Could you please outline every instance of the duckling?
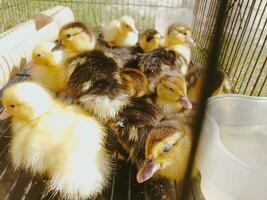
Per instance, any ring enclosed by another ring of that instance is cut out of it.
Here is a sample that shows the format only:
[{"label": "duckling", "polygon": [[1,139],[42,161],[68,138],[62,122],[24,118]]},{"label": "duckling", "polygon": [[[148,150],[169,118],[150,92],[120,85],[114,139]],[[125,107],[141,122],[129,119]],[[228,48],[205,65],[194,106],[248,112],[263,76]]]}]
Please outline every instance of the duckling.
[{"label": "duckling", "polygon": [[140,47],[141,47],[144,52],[148,52],[156,49],[160,47],[162,37],[161,35],[157,30],[153,29],[148,29],[141,33],[141,34],[138,42]]},{"label": "duckling", "polygon": [[85,52],[74,58],[70,61],[69,65],[74,65],[75,69],[71,75],[68,82],[68,86],[71,94],[76,102],[81,105],[84,109],[91,113],[102,121],[105,121],[116,116],[119,111],[129,102],[129,96],[125,88],[122,84],[122,81],[120,76],[119,69],[122,68],[119,63],[117,63],[113,56],[101,50],[93,50],[91,51]]},{"label": "duckling", "polygon": [[62,51],[52,51],[55,45],[55,43],[44,43],[38,45],[33,49],[32,54],[32,60],[34,64],[29,68],[29,73],[33,81],[35,81],[45,86],[49,89],[55,92],[63,92],[67,90],[67,73],[66,69],[62,66],[62,61],[63,55]]},{"label": "duckling", "polygon": [[187,163],[189,156],[191,148],[192,138],[192,134],[191,130],[189,126],[176,120],[171,122],[167,120],[168,121],[162,121],[158,126],[153,128],[148,135],[145,146],[145,156],[146,158],[142,165],[139,169],[137,175],[137,182],[141,183],[151,178],[155,174],[159,176],[165,177],[172,180],[178,181],[178,182],[182,180],[186,171]]},{"label": "duckling", "polygon": [[145,158],[144,150],[145,148],[145,143],[148,135],[151,129],[158,124],[163,117],[159,107],[155,104],[152,101],[149,96],[141,96],[143,97],[133,98],[129,104],[123,108],[121,112],[114,118],[107,123],[107,127],[109,127],[111,131],[117,138],[119,142],[124,148],[129,155],[128,159],[138,166],[141,166]]},{"label": "duckling", "polygon": [[177,63],[179,60],[179,68],[181,73],[185,75],[187,73],[189,62],[190,64],[191,56],[191,51],[190,46],[195,46],[195,43],[192,37],[191,30],[187,27],[186,26],[179,23],[175,23],[171,25],[170,25],[167,31],[167,34],[163,42],[162,46],[168,49],[174,51],[177,57]]},{"label": "duckling", "polygon": [[114,20],[104,25],[102,29],[103,38],[106,43],[111,47],[117,46],[118,47],[131,47],[136,45],[138,41],[138,32],[135,26],[135,23],[133,18],[129,16],[124,16],[118,20]]},{"label": "duckling", "polygon": [[51,96],[48,91],[36,83],[30,82],[22,82],[10,86],[4,90],[2,99],[5,110],[12,116],[12,137],[10,147],[11,158],[15,168],[22,168],[26,170],[30,170],[33,174],[47,175],[49,179],[47,188],[55,193],[60,193],[64,198],[73,199],[86,199],[100,193],[107,183],[110,175],[111,167],[107,154],[103,148],[105,133],[104,129],[98,121],[82,110],[78,106],[72,105],[67,106],[63,103],[58,101]]},{"label": "duckling", "polygon": [[156,86],[160,78],[163,74],[170,73],[178,70],[177,69],[176,67],[178,63],[175,61],[177,61],[175,53],[166,49],[162,48],[159,48],[152,51],[142,54],[138,54],[137,59],[138,68],[147,76],[148,80],[149,87],[149,91],[154,94]]},{"label": "duckling", "polygon": [[190,109],[192,108],[192,104],[188,98],[187,95],[187,87],[186,82],[184,76],[178,73],[174,74],[167,74],[160,78],[156,88],[156,99],[155,101],[158,106],[162,109],[164,113],[169,114],[173,114],[179,112],[184,108],[185,109]]},{"label": "duckling", "polygon": [[[207,68],[197,63],[195,63],[191,62],[191,68],[185,76],[185,77],[187,84],[188,96],[191,101],[195,103],[199,102],[201,96],[203,84],[205,79],[206,71],[207,73]],[[216,72],[216,81],[213,85],[212,92],[212,96],[223,94],[227,94],[232,93],[232,89],[230,84],[229,83],[227,76],[221,69],[217,69]]]},{"label": "duckling", "polygon": [[64,54],[65,60],[66,60],[79,54],[85,51],[89,51],[94,49],[96,45],[96,37],[94,31],[89,27],[80,22],[73,22],[68,24],[67,24],[60,29],[59,33],[59,37],[58,42],[59,40],[59,45],[61,44],[65,47],[63,48],[65,55]]},{"label": "duckling", "polygon": [[148,91],[148,84],[147,77],[140,71],[136,69],[130,68],[126,68],[120,71],[120,75],[122,79],[122,84],[126,86],[126,90],[128,91],[130,97],[137,97],[144,96]]}]

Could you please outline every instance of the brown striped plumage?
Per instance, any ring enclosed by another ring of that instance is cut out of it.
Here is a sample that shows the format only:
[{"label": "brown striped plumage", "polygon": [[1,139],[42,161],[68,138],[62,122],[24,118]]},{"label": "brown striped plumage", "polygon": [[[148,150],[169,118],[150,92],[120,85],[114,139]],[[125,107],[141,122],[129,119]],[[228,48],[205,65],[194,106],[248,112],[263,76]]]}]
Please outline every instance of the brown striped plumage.
[{"label": "brown striped plumage", "polygon": [[148,90],[148,84],[147,77],[139,70],[132,68],[126,68],[122,70],[121,69],[120,73],[122,80],[123,85],[125,85],[126,89],[131,97],[139,97],[144,95],[147,94]]},{"label": "brown striped plumage", "polygon": [[122,107],[128,103],[128,96],[126,91],[124,87],[121,83],[121,80],[119,72],[119,68],[121,68],[116,61],[111,55],[104,52],[100,50],[94,50],[85,52],[74,58],[69,61],[69,65],[76,65],[75,69],[71,75],[68,84],[70,92],[74,98],[75,102],[81,104],[85,109],[98,117],[102,120],[107,120],[115,116]]},{"label": "brown striped plumage", "polygon": [[154,92],[156,85],[160,78],[163,74],[170,73],[173,71],[179,71],[180,66],[182,66],[186,64],[186,62],[183,56],[177,56],[175,52],[171,50],[168,50],[164,48],[160,48],[150,52],[142,54],[139,55],[137,59],[138,65],[138,66],[141,70],[148,78],[149,84],[149,88],[150,92]]},{"label": "brown striped plumage", "polygon": [[146,139],[148,135],[150,130],[159,123],[160,119],[164,116],[161,114],[160,110],[149,98],[144,96],[144,97],[135,98],[131,100],[131,103],[122,110],[115,119],[109,122],[109,125],[113,130],[117,137],[119,141],[123,146],[129,154],[129,159],[139,166],[142,164],[145,158],[145,147]]}]

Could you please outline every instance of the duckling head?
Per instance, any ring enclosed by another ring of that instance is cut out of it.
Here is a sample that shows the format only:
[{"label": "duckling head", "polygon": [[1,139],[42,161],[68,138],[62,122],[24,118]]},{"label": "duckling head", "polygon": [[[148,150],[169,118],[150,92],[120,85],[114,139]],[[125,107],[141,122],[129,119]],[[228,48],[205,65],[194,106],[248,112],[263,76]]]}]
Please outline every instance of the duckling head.
[{"label": "duckling head", "polygon": [[74,22],[66,25],[62,27],[59,33],[59,42],[67,49],[71,51],[79,53],[85,51],[89,51],[95,48],[96,40],[94,32],[87,27],[82,23],[78,22]]},{"label": "duckling head", "polygon": [[120,75],[122,80],[122,85],[125,86],[126,89],[130,97],[139,97],[145,95],[148,91],[148,82],[147,78],[144,73],[139,70],[132,68],[126,68],[120,71]]},{"label": "duckling head", "polygon": [[[157,171],[159,172],[165,169],[165,170],[172,165],[177,163],[177,160],[181,162],[177,164],[176,168],[180,168],[182,164],[186,164],[188,160],[184,160],[188,154],[187,154],[190,149],[191,139],[189,134],[183,129],[178,129],[171,126],[165,127],[160,127],[152,129],[147,139],[145,149],[145,153],[146,159],[141,167],[138,172],[137,177],[137,182],[141,183],[151,178]],[[172,171],[178,171],[174,169],[168,169],[168,171],[171,175]]]},{"label": "duckling head", "polygon": [[161,43],[162,38],[163,38],[159,32],[154,29],[147,29],[140,35],[139,42],[140,47],[142,48],[144,52],[154,51],[152,50],[159,48]]},{"label": "duckling head", "polygon": [[136,28],[135,23],[133,18],[129,16],[123,16],[120,20],[121,28],[123,33],[130,33],[132,32],[138,34],[138,32]]},{"label": "duckling head", "polygon": [[175,104],[179,107],[181,108],[190,109],[192,108],[192,104],[189,100],[187,96],[187,90],[185,78],[180,74],[177,74],[173,75],[164,75],[159,81],[156,88],[157,96],[157,101],[161,101],[165,103],[166,104]]},{"label": "duckling head", "polygon": [[184,25],[183,25],[179,23],[175,23],[175,24],[170,25],[167,31],[166,39],[165,43],[165,47],[168,47],[174,45],[186,44],[190,45],[195,46],[195,43],[192,37],[192,34],[190,29]]},{"label": "duckling head", "polygon": [[35,47],[32,52],[32,60],[35,64],[42,65],[47,66],[45,67],[56,66],[62,59],[62,51],[56,51],[52,52],[52,50],[55,46],[57,44],[53,43],[42,43],[44,44],[40,44]]},{"label": "duckling head", "polygon": [[22,82],[10,86],[4,90],[2,98],[4,109],[0,116],[0,119],[4,119],[10,116],[17,120],[29,122],[37,118],[48,111],[53,105],[53,101],[49,93],[42,87],[39,84],[31,82]]}]

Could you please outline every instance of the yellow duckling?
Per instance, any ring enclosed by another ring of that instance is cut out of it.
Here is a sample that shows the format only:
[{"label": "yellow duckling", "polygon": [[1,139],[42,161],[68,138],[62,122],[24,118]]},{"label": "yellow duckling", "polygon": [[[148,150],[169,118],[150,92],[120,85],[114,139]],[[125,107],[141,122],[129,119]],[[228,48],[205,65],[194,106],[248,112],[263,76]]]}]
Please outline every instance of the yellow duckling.
[{"label": "yellow duckling", "polygon": [[163,46],[168,49],[173,51],[177,54],[175,55],[180,58],[180,72],[185,75],[187,73],[189,62],[190,64],[191,56],[191,51],[190,46],[194,46],[196,44],[195,43],[192,37],[191,30],[187,27],[178,23],[176,23],[171,25],[168,29],[167,34],[163,42]]},{"label": "yellow duckling", "polygon": [[187,95],[187,87],[185,79],[182,74],[174,74],[170,75],[164,75],[159,81],[156,88],[156,104],[162,109],[164,113],[172,114],[176,113],[180,111],[184,108],[186,109],[190,109],[192,108],[192,104],[188,98]]},{"label": "yellow duckling", "polygon": [[0,118],[7,117],[6,113],[12,116],[12,137],[10,147],[11,158],[15,168],[22,168],[30,171],[34,174],[44,175],[48,175],[49,180],[47,189],[60,194],[65,198],[72,199],[86,199],[92,197],[100,192],[106,186],[108,178],[110,174],[111,166],[103,146],[105,134],[104,129],[99,122],[76,106],[68,106],[56,100],[42,87],[36,83],[30,82],[21,82],[6,88],[3,93],[2,99],[5,110],[1,115]]},{"label": "yellow duckling", "polygon": [[104,25],[102,29],[103,38],[105,42],[107,42],[110,47],[118,46],[119,47],[131,47],[136,45],[138,41],[138,32],[135,26],[135,23],[133,18],[129,16],[124,16],[118,20],[114,20]]},{"label": "yellow duckling", "polygon": [[144,52],[148,52],[158,48],[160,47],[162,37],[160,33],[157,30],[153,29],[148,29],[141,33],[141,34],[138,42],[140,47],[141,47]]},{"label": "yellow duckling", "polygon": [[33,81],[35,81],[43,85],[49,89],[55,92],[62,92],[67,90],[67,73],[66,69],[62,66],[63,52],[59,50],[51,52],[55,45],[55,43],[44,43],[38,45],[33,49],[32,53],[32,57],[33,65],[29,68],[29,73]]},{"label": "yellow duckling", "polygon": [[59,36],[59,41],[64,47],[65,56],[65,60],[71,57],[73,57],[81,53],[82,52],[89,51],[94,49],[96,45],[96,37],[93,30],[89,27],[85,26],[83,23],[79,22],[73,22],[64,26],[60,29]]},{"label": "yellow duckling", "polygon": [[168,178],[172,180],[179,181],[183,179],[186,169],[192,142],[192,134],[190,129],[187,125],[179,123],[177,120],[171,123],[167,122],[162,123],[157,127],[153,128],[150,132],[146,141],[145,150],[145,155],[146,159],[142,167],[139,168],[137,176],[137,182],[141,183],[151,178],[154,174]]}]

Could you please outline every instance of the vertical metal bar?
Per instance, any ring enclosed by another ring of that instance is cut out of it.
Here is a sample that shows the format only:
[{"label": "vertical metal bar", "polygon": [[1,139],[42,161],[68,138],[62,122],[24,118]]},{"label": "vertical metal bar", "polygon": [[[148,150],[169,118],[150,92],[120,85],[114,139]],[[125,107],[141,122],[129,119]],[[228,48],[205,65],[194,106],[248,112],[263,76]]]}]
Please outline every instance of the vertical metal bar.
[{"label": "vertical metal bar", "polygon": [[[255,38],[257,34],[257,31],[254,31],[254,35],[253,36],[249,47],[245,56],[245,58],[241,65],[238,64],[238,66],[242,66],[241,70],[240,70],[235,84],[234,87],[236,87],[239,82],[239,80],[241,77],[241,75],[245,65],[245,62],[249,56],[249,54],[251,51],[254,41]],[[262,19],[263,19],[263,17],[264,13],[263,11],[260,17],[260,19],[257,25],[258,28],[260,24]],[[264,9],[265,12],[266,6],[267,8],[267,3],[266,2]],[[253,29],[249,30],[252,32]],[[257,17],[256,15],[255,18]]]},{"label": "vertical metal bar", "polygon": [[[252,37],[250,44],[248,48],[248,51],[247,49],[247,45],[250,43],[247,41],[246,41],[245,45],[239,58],[236,65],[237,65],[236,69],[235,70],[233,74],[232,72],[232,77],[236,77],[239,65],[240,66],[244,66],[244,61],[242,65],[240,65],[240,63],[242,59],[245,52],[245,50],[247,50],[247,52],[245,56],[243,57],[246,58],[247,58],[254,41],[257,31],[254,31],[254,35]],[[258,16],[258,11],[261,9],[259,9],[261,6],[262,0],[261,2],[258,9],[257,10],[254,16],[254,18],[253,20],[251,29],[249,30],[249,34],[247,35],[247,39],[249,39],[253,30],[253,26],[255,23],[256,19]],[[260,19],[262,19],[262,17],[265,12],[267,6],[267,2],[266,2],[262,13],[261,14]],[[261,22],[261,20],[259,20],[257,25],[256,25],[258,28]],[[236,86],[238,82],[239,81],[236,81],[234,87],[236,87]],[[242,67],[240,71],[244,68]]]},{"label": "vertical metal bar", "polygon": [[189,188],[190,179],[194,163],[195,157],[200,136],[200,132],[202,127],[205,113],[206,105],[207,98],[211,95],[212,90],[212,86],[215,81],[216,77],[215,75],[216,69],[218,65],[218,61],[220,50],[222,40],[221,39],[224,25],[225,21],[225,14],[228,4],[228,0],[224,1],[218,1],[218,11],[214,28],[214,33],[211,46],[209,53],[210,58],[208,61],[206,79],[204,82],[203,91],[200,101],[200,105],[195,118],[193,128],[192,146],[188,163],[188,165],[185,176],[183,182],[183,189],[181,193],[181,198],[179,199],[185,200],[190,191]]},{"label": "vertical metal bar", "polygon": [[267,81],[267,76],[266,76],[264,81],[259,91],[258,96],[260,96]]},{"label": "vertical metal bar", "polygon": [[[258,75],[256,80],[253,86],[253,88],[250,94],[251,95],[253,95],[257,85],[262,74],[264,69],[265,69],[265,68],[267,61],[267,55],[265,59],[265,60]],[[263,90],[264,83],[263,81],[262,88]],[[266,77],[267,79],[267,74]],[[259,92],[258,95],[260,94]]]},{"label": "vertical metal bar", "polygon": [[[231,17],[229,17],[229,23],[231,23],[230,30],[229,28],[230,32],[229,34],[226,30],[225,33],[226,35],[227,33],[227,36],[223,44],[223,45],[222,49],[223,48],[221,57],[220,58],[220,63],[224,63],[224,61],[227,55],[227,53],[230,48],[229,48],[231,41],[232,36],[234,32],[234,27],[236,27],[237,22],[239,14],[239,13],[241,10],[242,6],[243,0],[239,0],[238,5],[239,11],[235,10],[237,11],[235,12],[233,17],[233,21],[231,21]],[[248,0],[246,6],[247,7],[249,3],[249,1]],[[227,66],[224,66],[224,69],[227,69]],[[242,3],[241,3],[239,2],[241,1],[242,1]],[[230,54],[231,56],[231,53]]]},{"label": "vertical metal bar", "polygon": [[[253,58],[255,54],[260,41],[260,39],[262,35],[264,32],[267,22],[267,21],[266,19],[263,27],[263,28],[261,32],[258,40],[255,47],[250,60],[247,66],[248,66],[245,72],[245,74],[247,74],[249,69],[250,64],[251,65]],[[244,76],[240,85],[240,89],[241,89],[245,79],[245,76]]]},{"label": "vertical metal bar", "polygon": [[[237,19],[235,23],[233,23],[234,25],[232,34],[234,37],[234,39],[232,45],[230,49],[230,52],[229,54],[230,56],[226,58],[226,55],[224,59],[227,59],[226,64],[223,64],[226,66],[224,67],[227,72],[229,68],[229,65],[228,65],[231,58],[232,57],[233,59],[233,56],[232,56],[236,47],[236,43],[238,39],[239,37],[240,39],[239,33],[240,35],[240,31],[238,31],[236,34],[235,31],[237,27]],[[238,15],[240,18],[240,27],[239,25],[238,30],[240,30],[242,28],[242,24],[243,18],[241,18],[242,13],[241,12],[241,8],[239,12],[238,11]],[[244,11],[243,15],[246,15],[248,9],[249,3],[249,1],[247,1],[247,3],[245,7],[245,11]],[[229,43],[231,43],[232,39],[232,37],[230,37]],[[253,0],[254,5],[255,4],[255,0]],[[229,50],[225,51],[228,52]],[[227,55],[227,53],[224,54]],[[249,20],[248,18],[247,20]],[[223,63],[225,63],[224,61]],[[238,17],[237,18],[238,20]]]},{"label": "vertical metal bar", "polygon": [[253,75],[253,73],[254,73],[257,66],[257,64],[261,55],[262,52],[265,46],[267,39],[267,34],[266,36],[260,50],[260,52],[259,52],[254,65],[247,81],[247,83],[244,90],[244,93],[246,93],[247,89]]},{"label": "vertical metal bar", "polygon": [[[253,1],[252,5],[250,5],[248,16],[247,15],[246,20],[244,26],[243,26],[241,34],[237,43],[237,45],[235,49],[234,53],[232,57],[232,58],[233,59],[229,58],[227,64],[226,63],[227,68],[229,66],[228,71],[226,72],[230,73],[234,65],[234,63],[236,60],[237,56],[240,51],[240,48],[244,37],[249,23],[251,18],[252,13],[253,9],[254,11],[255,1]],[[229,65],[228,66],[228,62],[231,60],[231,64]],[[235,36],[238,37],[238,36],[239,35]]]}]

